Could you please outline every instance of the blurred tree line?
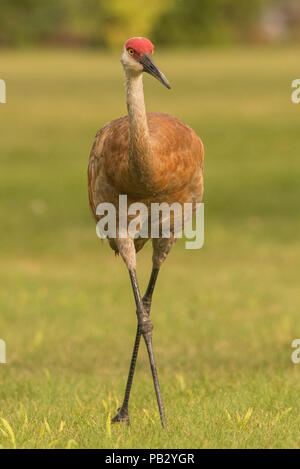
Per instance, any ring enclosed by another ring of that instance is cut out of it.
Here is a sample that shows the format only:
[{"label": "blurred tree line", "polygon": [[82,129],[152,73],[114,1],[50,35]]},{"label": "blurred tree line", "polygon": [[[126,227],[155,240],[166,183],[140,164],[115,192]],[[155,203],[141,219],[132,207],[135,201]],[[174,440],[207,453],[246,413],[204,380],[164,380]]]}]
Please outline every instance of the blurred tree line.
[{"label": "blurred tree line", "polygon": [[298,38],[300,21],[299,0],[129,0],[0,0],[0,44],[4,46],[19,46],[29,44],[53,44],[79,46],[120,47],[126,38],[133,36],[149,36],[153,41],[167,46],[175,45],[221,44]]}]

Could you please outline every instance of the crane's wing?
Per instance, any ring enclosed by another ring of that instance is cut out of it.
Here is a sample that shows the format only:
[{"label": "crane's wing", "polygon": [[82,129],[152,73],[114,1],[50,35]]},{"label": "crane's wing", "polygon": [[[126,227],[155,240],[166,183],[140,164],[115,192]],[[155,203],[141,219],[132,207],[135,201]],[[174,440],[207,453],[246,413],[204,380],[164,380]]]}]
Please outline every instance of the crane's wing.
[{"label": "crane's wing", "polygon": [[97,133],[91,150],[88,167],[88,193],[89,205],[93,215],[96,221],[99,219],[96,215],[96,209],[101,200],[99,200],[99,196],[101,185],[104,181],[104,149],[105,141],[108,135],[109,131],[109,123],[101,128]]}]

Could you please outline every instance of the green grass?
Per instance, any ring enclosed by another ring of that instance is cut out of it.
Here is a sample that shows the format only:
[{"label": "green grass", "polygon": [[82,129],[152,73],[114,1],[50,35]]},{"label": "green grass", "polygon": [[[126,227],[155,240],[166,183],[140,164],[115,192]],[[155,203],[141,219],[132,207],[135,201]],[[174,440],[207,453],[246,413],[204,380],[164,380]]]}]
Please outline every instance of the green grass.
[{"label": "green grass", "polygon": [[[299,287],[300,245],[299,237],[300,155],[299,123],[300,105],[291,104],[291,82],[299,74],[297,49],[288,48],[157,53],[156,60],[171,82],[172,90],[168,91],[151,77],[145,77],[147,108],[176,115],[195,128],[204,141],[206,152],[206,209],[205,246],[200,251],[186,251],[182,241],[174,248],[162,270],[153,303],[154,342],[169,429],[162,432],[144,344],[139,357],[130,406],[131,427],[110,427],[109,422],[122,398],[136,326],[135,307],[125,266],[106,245],[97,239],[87,203],[86,170],[89,151],[96,132],[105,122],[126,113],[122,70],[118,57],[88,52],[1,52],[1,77],[7,82],[7,104],[0,106],[1,207],[0,336],[7,343],[7,365],[0,365],[0,445],[4,448],[104,448],[300,448],[299,367],[291,362],[291,341],[300,336]],[[138,273],[144,290],[151,268],[151,248],[147,245],[138,258]]]}]

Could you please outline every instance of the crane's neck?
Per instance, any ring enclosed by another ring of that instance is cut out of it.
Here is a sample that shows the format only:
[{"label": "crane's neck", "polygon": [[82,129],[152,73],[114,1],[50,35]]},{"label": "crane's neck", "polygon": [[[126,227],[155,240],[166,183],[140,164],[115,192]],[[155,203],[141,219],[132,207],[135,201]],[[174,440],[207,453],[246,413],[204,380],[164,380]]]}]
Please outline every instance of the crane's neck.
[{"label": "crane's neck", "polygon": [[127,103],[128,114],[130,129],[130,144],[129,165],[129,169],[131,176],[139,185],[141,184],[146,188],[151,187],[154,175],[153,160],[153,152],[152,152],[149,132],[146,114],[143,86],[142,73],[138,72],[126,72],[126,81]]}]

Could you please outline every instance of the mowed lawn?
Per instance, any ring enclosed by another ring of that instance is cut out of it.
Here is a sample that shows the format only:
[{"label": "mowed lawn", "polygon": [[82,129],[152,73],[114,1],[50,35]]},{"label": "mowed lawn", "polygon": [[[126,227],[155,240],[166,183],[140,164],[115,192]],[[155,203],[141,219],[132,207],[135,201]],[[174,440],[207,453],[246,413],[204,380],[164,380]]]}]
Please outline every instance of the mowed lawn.
[{"label": "mowed lawn", "polygon": [[[291,81],[299,77],[298,50],[291,48],[278,49],[233,49],[171,52],[157,50],[155,60],[171,82],[172,90],[168,91],[150,76],[144,77],[147,109],[174,114],[192,126],[203,139],[206,151],[205,182],[205,246],[199,251],[186,250],[182,240],[177,244],[162,269],[153,301],[154,345],[168,422],[168,431],[161,430],[150,370],[144,344],[139,355],[130,408],[132,426],[110,426],[110,421],[122,399],[136,327],[135,305],[126,268],[105,243],[98,240],[87,203],[86,172],[88,157],[95,133],[104,123],[126,113],[124,80],[118,54],[82,51],[78,52],[37,51],[1,52],[1,77],[7,83],[7,104],[0,104],[0,186],[1,200],[0,336],[7,344],[7,365],[0,364],[0,447],[8,448],[300,448],[300,365],[293,364],[291,342],[300,336],[299,274],[300,258],[299,220],[300,178],[300,106],[291,103]],[[151,245],[138,254],[138,272],[142,289],[146,286],[151,267]]]}]

